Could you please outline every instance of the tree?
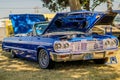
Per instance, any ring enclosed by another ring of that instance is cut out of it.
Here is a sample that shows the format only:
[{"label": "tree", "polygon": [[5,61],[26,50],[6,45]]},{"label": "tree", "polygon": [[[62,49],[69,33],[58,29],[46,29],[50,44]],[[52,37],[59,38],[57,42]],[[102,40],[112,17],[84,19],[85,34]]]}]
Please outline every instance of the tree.
[{"label": "tree", "polygon": [[81,10],[81,6],[82,7],[87,10],[90,10],[89,6],[90,0],[42,0],[43,4],[44,2],[43,6],[46,7],[50,10],[56,12],[56,11],[60,11],[68,7],[69,5],[71,10],[71,11],[76,10]]},{"label": "tree", "polygon": [[112,6],[112,0],[107,0],[107,10],[110,12],[112,12],[112,8],[113,4]]},{"label": "tree", "polygon": [[71,11],[77,10],[81,10],[81,6],[79,0],[69,0],[69,3]]},{"label": "tree", "polygon": [[[90,10],[90,0],[69,0],[69,3],[71,10],[81,10],[83,7],[83,9]],[[71,5],[72,5],[72,6],[71,7]],[[81,7],[82,7],[82,8],[81,8]]]},{"label": "tree", "polygon": [[93,2],[92,6],[90,7],[90,1],[91,0],[42,0],[42,2],[44,2],[43,6],[48,8],[50,10],[56,12],[56,11],[60,11],[68,7],[69,5],[71,10],[71,11],[76,10],[81,10],[82,8],[87,10],[91,10],[89,9],[91,8],[93,10],[99,5],[102,3],[106,3],[107,1],[107,8],[110,12],[112,9],[112,1],[114,0],[92,0]]},{"label": "tree", "polygon": [[41,0],[44,4],[43,3],[43,7],[47,7],[50,11],[54,11],[54,12],[63,10],[64,9],[69,5],[68,2],[68,0]]}]

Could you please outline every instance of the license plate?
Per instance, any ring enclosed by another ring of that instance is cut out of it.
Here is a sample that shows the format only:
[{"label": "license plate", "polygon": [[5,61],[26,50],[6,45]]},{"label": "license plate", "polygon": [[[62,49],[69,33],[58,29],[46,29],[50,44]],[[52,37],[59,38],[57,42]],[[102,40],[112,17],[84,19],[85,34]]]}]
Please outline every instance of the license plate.
[{"label": "license plate", "polygon": [[92,53],[88,53],[84,55],[84,60],[88,60],[93,59],[93,54]]}]

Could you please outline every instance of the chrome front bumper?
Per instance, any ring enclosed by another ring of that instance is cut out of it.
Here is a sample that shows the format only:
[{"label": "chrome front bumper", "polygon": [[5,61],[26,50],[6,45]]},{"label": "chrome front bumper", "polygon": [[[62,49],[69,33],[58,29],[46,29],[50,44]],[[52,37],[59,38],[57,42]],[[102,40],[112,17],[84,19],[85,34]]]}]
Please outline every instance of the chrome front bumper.
[{"label": "chrome front bumper", "polygon": [[60,53],[50,52],[50,56],[52,60],[57,62],[66,61],[71,61],[82,60],[86,60],[99,59],[108,57],[112,57],[116,55],[118,50],[119,49],[116,49],[114,50],[100,51],[89,52],[79,53]]}]

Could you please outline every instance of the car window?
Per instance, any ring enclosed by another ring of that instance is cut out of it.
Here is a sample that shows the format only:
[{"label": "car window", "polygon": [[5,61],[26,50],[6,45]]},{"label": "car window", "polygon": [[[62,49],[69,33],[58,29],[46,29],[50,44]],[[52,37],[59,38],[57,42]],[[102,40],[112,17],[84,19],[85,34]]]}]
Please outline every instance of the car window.
[{"label": "car window", "polygon": [[39,23],[35,24],[35,30],[37,35],[39,35],[43,34],[43,33],[46,29],[48,25],[47,21],[46,23]]}]

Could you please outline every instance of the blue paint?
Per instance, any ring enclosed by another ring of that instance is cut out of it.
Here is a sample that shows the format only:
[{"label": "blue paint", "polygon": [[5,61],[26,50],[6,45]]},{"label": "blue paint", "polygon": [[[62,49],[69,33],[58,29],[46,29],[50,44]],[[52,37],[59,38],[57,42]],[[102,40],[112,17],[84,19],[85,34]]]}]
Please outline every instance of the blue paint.
[{"label": "blue paint", "polygon": [[[14,49],[17,55],[28,59],[32,59],[36,61],[37,61],[37,55],[39,48],[42,48],[48,51],[48,53],[52,52],[56,52],[56,53],[58,52],[54,50],[54,43],[57,41],[67,41],[70,43],[79,42],[83,42],[82,44],[88,44],[84,42],[84,40],[89,42],[90,41],[102,41],[106,39],[116,39],[116,43],[117,43],[115,48],[106,49],[102,49],[100,48],[99,51],[106,50],[112,50],[117,49],[118,42],[116,37],[111,34],[102,35],[96,34],[88,34],[92,27],[93,28],[96,23],[104,17],[105,13],[97,12],[84,11],[80,11],[78,12],[60,13],[56,14],[56,15],[51,22],[41,22],[39,21],[45,21],[45,17],[44,19],[43,15],[29,15],[31,14],[10,15],[10,20],[11,18],[13,26],[15,33],[15,34],[22,33],[28,33],[24,36],[17,36],[6,38],[3,39],[2,46],[3,50],[9,51],[12,49]],[[104,45],[100,46],[96,44],[94,46],[95,48],[104,47],[102,46]],[[85,45],[84,46],[86,47],[81,47],[81,48],[86,50],[87,46]],[[33,25],[33,30],[31,30],[32,28]],[[43,27],[43,24],[44,25],[46,26]],[[61,52],[59,53],[63,53],[65,52]],[[39,22],[41,23],[36,23],[37,22]],[[59,20],[58,21],[58,22],[55,21]],[[103,44],[103,42],[100,43]],[[38,31],[37,33],[35,32]],[[34,24],[35,22],[36,24]],[[88,52],[90,52],[89,50]],[[38,25],[39,24],[41,25]],[[42,25],[42,28],[41,26]],[[75,33],[76,32],[78,33]]]},{"label": "blue paint", "polygon": [[[58,31],[62,31],[65,30],[66,32],[67,28],[69,31],[73,30],[71,31],[75,30],[83,32],[88,32],[95,24],[97,22],[104,16],[104,13],[99,13],[97,12],[93,13],[89,11],[83,11],[82,13],[78,12],[64,13],[60,13],[56,14],[55,18],[53,18],[53,19],[49,25],[49,26],[46,32],[44,33],[55,32],[58,30]],[[56,23],[57,19],[60,23],[61,21],[60,29],[58,24],[57,26]],[[68,29],[69,27],[70,29]]]},{"label": "blue paint", "polygon": [[10,14],[9,17],[12,22],[12,25],[14,30],[14,34],[23,33],[27,33],[32,31],[33,24],[37,22],[44,21],[46,21],[44,16],[41,14]]}]

